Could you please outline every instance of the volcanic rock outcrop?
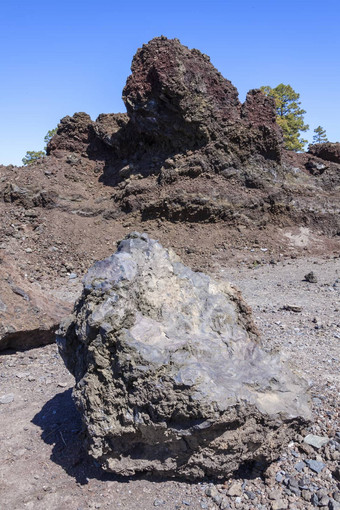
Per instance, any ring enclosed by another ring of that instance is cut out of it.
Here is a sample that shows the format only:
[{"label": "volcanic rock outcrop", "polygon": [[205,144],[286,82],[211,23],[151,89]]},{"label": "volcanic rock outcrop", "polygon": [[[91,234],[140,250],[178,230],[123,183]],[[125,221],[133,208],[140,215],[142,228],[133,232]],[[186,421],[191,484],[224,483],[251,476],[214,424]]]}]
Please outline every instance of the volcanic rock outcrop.
[{"label": "volcanic rock outcrop", "polygon": [[74,395],[85,425],[89,452],[108,470],[127,476],[142,471],[196,479],[206,476],[223,477],[251,461],[269,462],[277,457],[281,448],[295,436],[309,417],[305,384],[281,365],[277,359],[263,351],[248,308],[237,290],[224,282],[216,282],[203,273],[194,272],[180,262],[177,256],[144,234],[133,233],[119,243],[117,253],[95,264],[85,276],[83,293],[72,314],[62,325],[57,338],[59,349],[67,367],[76,379]]},{"label": "volcanic rock outcrop", "polygon": [[[104,159],[106,163],[104,171],[104,182],[114,184],[132,175],[140,174],[144,176],[160,172],[165,161],[176,154],[191,151],[206,151],[199,156],[207,160],[207,170],[212,173],[218,172],[227,166],[244,164],[250,161],[280,163],[282,153],[282,134],[275,120],[275,107],[274,100],[263,95],[260,90],[250,91],[243,106],[239,101],[237,90],[230,81],[224,78],[211,63],[208,56],[195,49],[189,50],[176,39],[170,40],[165,37],[157,37],[137,51],[131,66],[132,73],[128,78],[122,94],[128,113],[102,115],[94,122],[84,113],[62,119],[57,134],[48,145],[48,154],[60,155],[62,151],[71,150],[94,159]],[[216,166],[216,153],[221,161]]]},{"label": "volcanic rock outcrop", "polygon": [[324,160],[340,164],[340,142],[335,143],[327,142],[326,143],[322,143],[310,145],[307,152],[313,155]]}]

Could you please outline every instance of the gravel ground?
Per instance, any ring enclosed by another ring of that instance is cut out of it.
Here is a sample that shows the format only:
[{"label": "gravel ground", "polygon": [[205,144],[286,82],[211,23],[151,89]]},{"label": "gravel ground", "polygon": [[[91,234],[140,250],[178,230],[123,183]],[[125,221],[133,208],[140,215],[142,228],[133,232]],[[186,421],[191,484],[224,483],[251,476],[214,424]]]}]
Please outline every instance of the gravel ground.
[{"label": "gravel ground", "polygon": [[[102,472],[92,459],[88,458],[82,449],[81,423],[71,398],[73,378],[66,370],[54,345],[13,353],[7,351],[0,356],[0,457],[0,509],[68,509],[83,510],[93,508],[112,509],[146,510],[158,507],[162,510],[207,509],[228,508],[273,510],[318,508],[325,509],[340,509],[340,474],[339,470],[340,446],[338,394],[339,390],[340,330],[340,258],[322,259],[305,258],[288,260],[274,264],[241,264],[237,267],[218,266],[214,271],[215,276],[226,278],[240,288],[246,300],[251,306],[266,349],[278,352],[284,361],[308,380],[311,387],[314,422],[295,443],[291,443],[280,459],[263,472],[263,466],[253,466],[251,471],[238,474],[221,485],[209,481],[193,484],[180,481],[135,477],[131,478],[117,478]],[[306,282],[303,277],[311,271],[314,275]]]}]

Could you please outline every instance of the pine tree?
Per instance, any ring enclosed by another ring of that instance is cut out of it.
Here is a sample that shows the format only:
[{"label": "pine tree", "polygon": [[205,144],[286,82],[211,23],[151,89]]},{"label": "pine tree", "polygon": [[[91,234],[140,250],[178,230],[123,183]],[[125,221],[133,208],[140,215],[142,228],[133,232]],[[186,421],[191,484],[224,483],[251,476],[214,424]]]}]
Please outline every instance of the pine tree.
[{"label": "pine tree", "polygon": [[308,141],[300,137],[300,133],[309,129],[309,126],[304,124],[303,116],[306,112],[302,109],[300,107],[301,102],[299,101],[300,95],[294,91],[290,85],[281,84],[274,88],[267,86],[261,87],[262,92],[267,95],[274,98],[276,106],[277,122],[282,129],[285,144],[285,148],[289,150],[302,151],[307,142]]},{"label": "pine tree", "polygon": [[23,159],[22,160],[24,166],[29,165],[33,163],[39,159],[42,158],[46,155],[45,151],[27,151]]},{"label": "pine tree", "polygon": [[326,132],[321,126],[318,126],[314,131],[315,135],[313,137],[313,144],[319,143],[323,143],[328,141],[327,137]]},{"label": "pine tree", "polygon": [[52,129],[54,130],[49,130],[47,134],[46,134],[44,138],[45,146],[43,151],[27,151],[23,159],[22,160],[24,166],[29,165],[33,163],[37,160],[44,157],[46,155],[47,147],[48,144],[52,137],[56,134],[57,130],[57,128]]}]

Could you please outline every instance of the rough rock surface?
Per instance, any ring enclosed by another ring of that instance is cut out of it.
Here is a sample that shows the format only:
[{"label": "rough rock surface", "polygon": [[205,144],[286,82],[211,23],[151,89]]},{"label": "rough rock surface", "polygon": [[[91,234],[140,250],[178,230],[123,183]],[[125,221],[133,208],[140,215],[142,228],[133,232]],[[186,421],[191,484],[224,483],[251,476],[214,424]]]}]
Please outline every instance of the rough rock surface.
[{"label": "rough rock surface", "polygon": [[276,358],[261,349],[259,338],[248,308],[237,290],[225,283],[218,283],[205,274],[194,272],[180,262],[175,254],[144,234],[133,233],[120,243],[115,254],[93,266],[85,276],[83,293],[72,316],[63,322],[57,338],[60,351],[67,367],[77,380],[74,395],[85,425],[89,452],[108,470],[125,475],[146,471],[190,478],[209,476],[222,477],[253,461],[270,462],[277,457],[281,448],[289,442],[308,421],[310,415],[305,384],[282,366]]},{"label": "rough rock surface", "polygon": [[34,285],[18,275],[13,263],[2,260],[0,266],[0,279],[1,283],[0,294],[0,351],[7,349],[26,349],[54,342],[55,338],[55,332],[61,319],[72,311],[72,301],[59,299],[51,292],[41,289],[39,284]]},{"label": "rough rock surface", "polygon": [[340,142],[335,143],[327,142],[326,143],[322,143],[310,145],[308,149],[308,152],[313,155],[324,160],[340,164]]}]

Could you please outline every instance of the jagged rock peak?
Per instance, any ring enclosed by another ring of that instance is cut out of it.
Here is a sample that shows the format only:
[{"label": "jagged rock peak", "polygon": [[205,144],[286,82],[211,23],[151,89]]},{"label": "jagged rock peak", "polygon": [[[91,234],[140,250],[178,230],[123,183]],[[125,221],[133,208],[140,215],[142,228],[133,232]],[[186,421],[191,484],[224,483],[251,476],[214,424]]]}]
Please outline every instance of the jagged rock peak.
[{"label": "jagged rock peak", "polygon": [[147,133],[153,133],[162,130],[169,135],[181,129],[181,123],[204,126],[213,130],[215,121],[230,122],[239,119],[241,105],[238,98],[238,92],[231,82],[224,78],[211,63],[208,56],[195,49],[191,50],[181,44],[178,39],[168,39],[162,36],[152,40],[137,51],[131,66],[132,73],[128,78],[123,92],[123,96],[129,116],[140,132]]}]

